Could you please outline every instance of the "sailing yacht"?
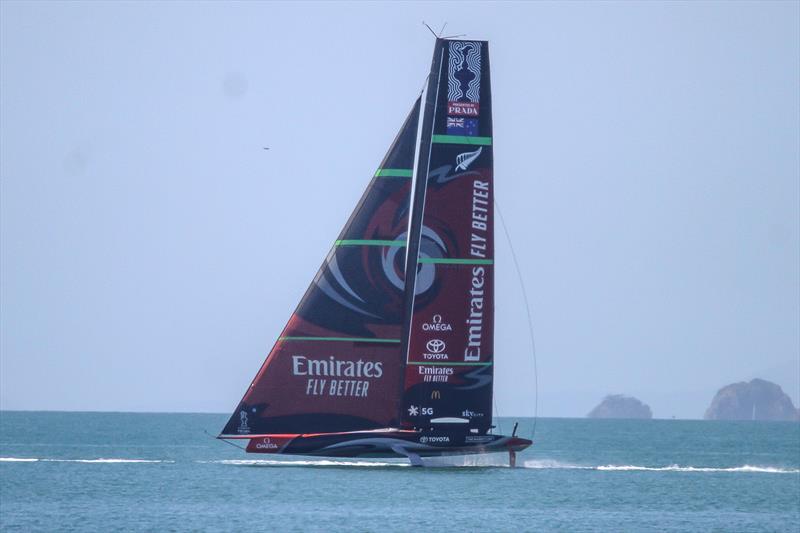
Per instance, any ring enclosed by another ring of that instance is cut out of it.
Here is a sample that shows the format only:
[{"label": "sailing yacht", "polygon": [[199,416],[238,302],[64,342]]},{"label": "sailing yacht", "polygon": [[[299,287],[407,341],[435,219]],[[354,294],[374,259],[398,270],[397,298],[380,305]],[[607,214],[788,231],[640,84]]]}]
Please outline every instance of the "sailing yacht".
[{"label": "sailing yacht", "polygon": [[424,465],[422,457],[508,451],[511,466],[517,453],[533,443],[524,438],[494,434],[492,425],[494,344],[494,245],[492,112],[488,41],[437,39],[427,83],[318,272],[218,438],[247,440],[246,452],[334,457],[407,457],[414,466]]}]

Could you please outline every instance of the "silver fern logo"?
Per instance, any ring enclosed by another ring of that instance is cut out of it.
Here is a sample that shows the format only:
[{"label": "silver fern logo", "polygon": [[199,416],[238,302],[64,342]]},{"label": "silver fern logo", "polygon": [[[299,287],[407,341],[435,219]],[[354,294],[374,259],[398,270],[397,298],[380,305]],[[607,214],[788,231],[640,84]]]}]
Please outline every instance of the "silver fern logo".
[{"label": "silver fern logo", "polygon": [[467,152],[460,154],[456,157],[456,171],[465,171],[469,166],[472,163],[479,157],[482,151],[482,147],[479,147],[478,149],[472,152]]}]

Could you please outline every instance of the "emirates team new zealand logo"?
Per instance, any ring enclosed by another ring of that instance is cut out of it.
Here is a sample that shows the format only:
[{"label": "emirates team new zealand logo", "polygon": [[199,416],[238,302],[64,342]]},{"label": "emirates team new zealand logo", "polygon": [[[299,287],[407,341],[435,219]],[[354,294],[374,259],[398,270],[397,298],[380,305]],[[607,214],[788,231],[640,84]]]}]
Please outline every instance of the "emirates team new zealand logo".
[{"label": "emirates team new zealand logo", "polygon": [[449,46],[450,50],[448,70],[448,115],[475,117],[479,115],[481,61],[481,42],[474,42],[452,41]]}]

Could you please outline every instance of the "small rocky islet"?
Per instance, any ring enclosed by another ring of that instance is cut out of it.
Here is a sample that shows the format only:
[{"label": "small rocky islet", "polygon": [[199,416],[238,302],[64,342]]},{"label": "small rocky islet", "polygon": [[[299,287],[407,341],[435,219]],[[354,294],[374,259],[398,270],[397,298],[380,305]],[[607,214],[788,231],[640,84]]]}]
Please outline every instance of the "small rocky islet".
[{"label": "small rocky islet", "polygon": [[721,388],[714,397],[704,416],[705,420],[751,420],[774,421],[800,421],[800,409],[795,408],[791,399],[777,384],[761,379],[756,378],[748,382],[740,382],[727,385]]},{"label": "small rocky islet", "polygon": [[627,396],[620,394],[607,395],[587,416],[589,418],[612,419],[652,419],[652,412],[650,407],[634,397]]},{"label": "small rocky islet", "polygon": [[[777,384],[756,377],[748,382],[732,383],[721,388],[714,397],[704,415],[704,420],[748,420],[771,421],[800,421],[800,408],[796,408],[791,399]],[[587,418],[610,419],[653,419],[652,411],[649,406],[637,398],[621,394],[609,394],[597,406],[588,413]]]}]

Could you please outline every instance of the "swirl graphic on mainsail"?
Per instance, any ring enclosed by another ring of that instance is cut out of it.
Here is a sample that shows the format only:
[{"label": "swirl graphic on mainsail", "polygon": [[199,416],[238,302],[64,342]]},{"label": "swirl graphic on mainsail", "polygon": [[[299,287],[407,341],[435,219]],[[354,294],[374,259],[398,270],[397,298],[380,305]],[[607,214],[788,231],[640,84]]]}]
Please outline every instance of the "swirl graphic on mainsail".
[{"label": "swirl graphic on mainsail", "polygon": [[[447,247],[443,240],[429,227],[423,225],[419,251],[419,258],[439,258],[446,257]],[[403,290],[406,284],[396,269],[398,254],[405,254],[405,248],[393,246],[386,247],[382,253],[382,265],[384,273],[391,283],[397,288]],[[435,280],[436,267],[434,263],[419,264],[415,289],[415,295],[421,295],[431,288]],[[406,243],[406,232],[395,238],[395,241]]]},{"label": "swirl graphic on mainsail", "polygon": [[[381,317],[362,308],[358,303],[354,303],[338,291],[323,273],[315,279],[316,285],[328,296],[339,304],[360,314],[380,319]],[[365,300],[354,291],[347,282],[338,264],[335,253],[331,255],[327,265],[329,271],[332,275],[337,283],[337,285],[358,302],[365,303]]]},{"label": "swirl graphic on mainsail", "polygon": [[[419,251],[419,258],[442,258],[447,257],[447,248],[444,242],[435,231],[424,225],[421,231],[421,237]],[[415,290],[415,295],[423,294],[431,288],[435,280],[436,270],[436,265],[432,263],[423,263],[418,265],[418,269]]]},{"label": "swirl graphic on mainsail", "polygon": [[458,101],[467,102],[479,102],[480,96],[481,52],[481,43],[475,42],[453,41],[450,45],[450,53],[448,69],[448,101],[454,102]]},{"label": "swirl graphic on mainsail", "polygon": [[[401,276],[401,272],[398,271],[397,265],[398,253],[405,254],[405,247],[391,246],[383,249],[382,254],[382,263],[383,271],[387,278],[393,286],[400,290],[404,290],[405,286],[404,280]],[[393,241],[402,243],[405,245],[407,237],[405,232],[396,237]]]}]

